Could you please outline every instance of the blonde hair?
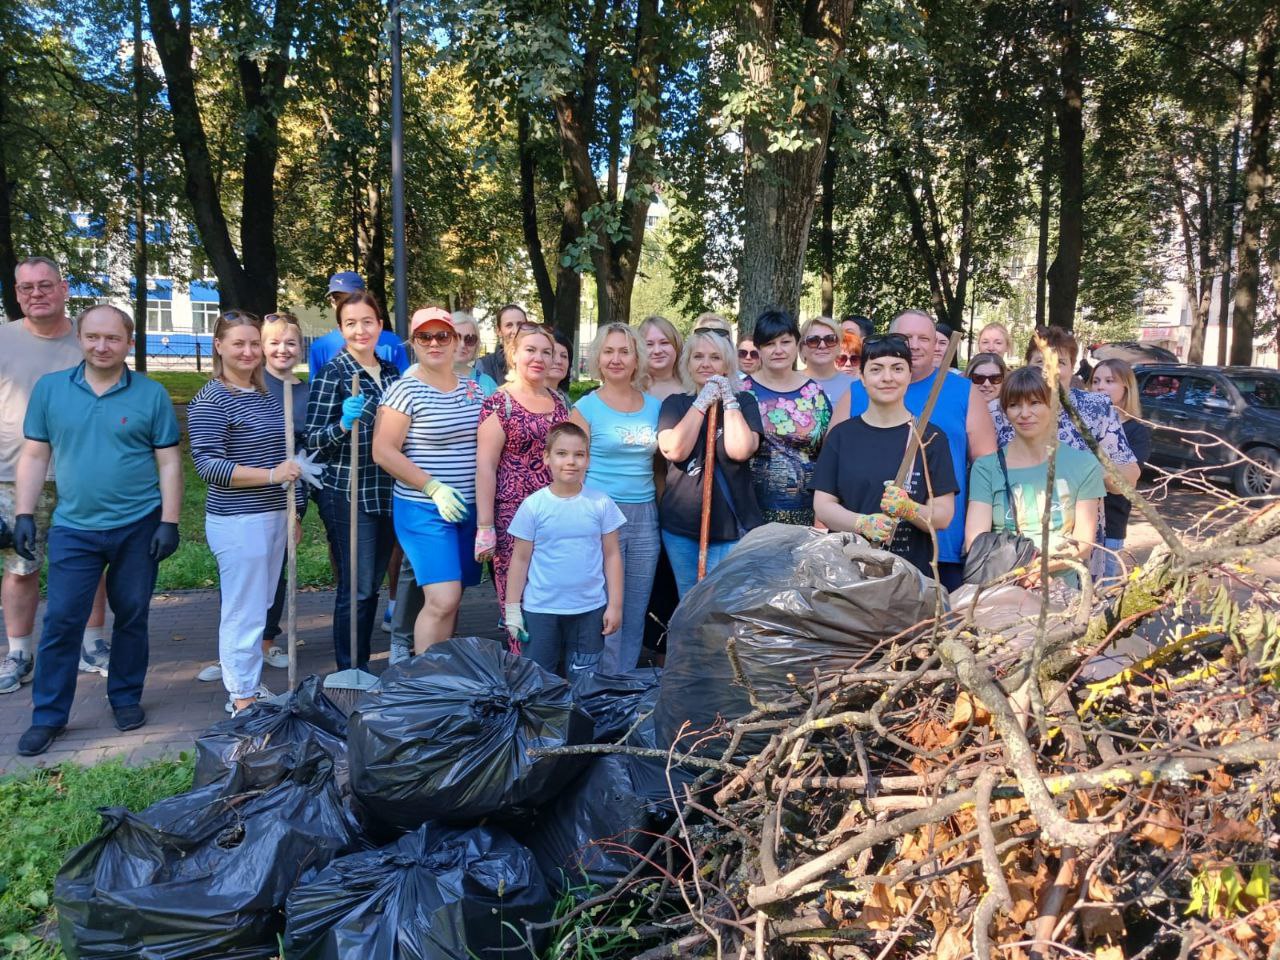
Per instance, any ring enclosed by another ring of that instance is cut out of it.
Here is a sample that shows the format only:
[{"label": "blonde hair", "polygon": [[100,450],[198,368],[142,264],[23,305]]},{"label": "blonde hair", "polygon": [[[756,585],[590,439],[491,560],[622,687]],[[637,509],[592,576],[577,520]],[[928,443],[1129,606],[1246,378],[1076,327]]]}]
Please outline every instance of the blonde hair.
[{"label": "blonde hair", "polygon": [[645,328],[651,325],[659,329],[672,344],[677,355],[677,363],[684,346],[684,338],[672,323],[663,316],[654,314],[646,317],[639,327],[639,335],[643,338]]},{"label": "blonde hair", "polygon": [[521,341],[529,336],[536,335],[544,336],[550,342],[554,357],[556,342],[553,333],[543,325],[532,322],[525,322],[519,327],[515,335],[509,343],[504,343],[503,347],[506,364],[506,375],[505,380],[508,384],[514,382],[516,375],[515,355]]},{"label": "blonde hair", "polygon": [[713,345],[723,358],[725,366],[725,376],[736,391],[738,371],[736,352],[732,340],[717,333],[691,333],[683,346],[678,366],[681,381],[688,392],[696,393],[698,389],[693,380],[689,370],[693,352],[698,345]]},{"label": "blonde hair", "polygon": [[[225,338],[228,331],[240,326],[251,326],[261,334],[264,322],[256,315],[246,311],[232,310],[221,314],[218,318],[213,331],[213,338],[215,343]],[[259,393],[266,393],[266,389],[262,362],[259,363],[250,374],[250,383]],[[224,375],[224,366],[220,352],[215,347],[212,360],[212,377],[228,385]]]},{"label": "blonde hair", "polygon": [[636,360],[636,364],[629,384],[635,389],[643,392],[648,383],[648,359],[647,348],[636,330],[628,325],[614,322],[600,327],[589,348],[587,359],[588,374],[594,379],[603,382],[603,376],[599,365],[600,355],[604,347],[605,342],[610,334],[619,333],[624,334],[629,342]]},{"label": "blonde hair", "polygon": [[1125,392],[1122,404],[1115,405],[1126,415],[1132,418],[1140,418],[1143,414],[1135,375],[1130,364],[1119,358],[1112,358],[1099,361],[1095,366],[1090,377],[1090,386],[1097,374],[1098,370],[1105,368],[1110,370],[1114,376],[1124,384]]},{"label": "blonde hair", "polygon": [[288,311],[277,311],[276,313],[268,314],[262,320],[261,331],[264,337],[280,328],[292,326],[297,328],[300,346],[303,340],[300,322],[296,315]]},{"label": "blonde hair", "polygon": [[998,330],[1004,338],[1006,348],[1011,350],[1013,346],[1012,338],[1008,329],[1003,323],[997,322],[989,322],[982,327],[978,334],[978,340],[980,341],[983,334],[990,330]]},{"label": "blonde hair", "polygon": [[803,341],[810,333],[815,326],[823,326],[839,337],[843,334],[843,330],[839,323],[830,317],[823,316],[819,316],[808,319],[800,328],[800,340]]},{"label": "blonde hair", "polygon": [[455,329],[462,324],[466,324],[470,325],[478,337],[479,331],[479,327],[478,322],[473,314],[467,311],[459,310],[452,312],[451,316]]}]

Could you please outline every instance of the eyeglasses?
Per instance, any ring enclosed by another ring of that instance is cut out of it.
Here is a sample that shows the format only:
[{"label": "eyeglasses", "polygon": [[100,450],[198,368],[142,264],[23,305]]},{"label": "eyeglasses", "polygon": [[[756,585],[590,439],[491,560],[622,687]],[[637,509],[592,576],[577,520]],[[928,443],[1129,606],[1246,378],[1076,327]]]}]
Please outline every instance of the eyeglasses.
[{"label": "eyeglasses", "polygon": [[760,355],[758,350],[752,349],[738,349],[738,358],[746,360],[752,360],[759,359]]},{"label": "eyeglasses", "polygon": [[992,374],[982,374],[974,373],[969,375],[969,379],[976,385],[987,385],[998,386],[1002,384],[1004,379],[1004,375],[1000,373]]},{"label": "eyeglasses", "polygon": [[719,327],[704,327],[696,327],[692,332],[697,335],[714,334],[718,335],[727,340],[732,339],[729,331]]},{"label": "eyeglasses", "polygon": [[432,344],[447,344],[453,339],[454,335],[453,331],[441,330],[429,331],[417,332],[413,334],[412,339],[416,344],[426,346]]},{"label": "eyeglasses", "polygon": [[42,294],[49,294],[54,290],[57,285],[54,281],[43,281],[36,283],[27,283],[17,284],[15,288],[18,294],[28,296],[37,290]]},{"label": "eyeglasses", "polygon": [[811,335],[807,337],[802,341],[805,346],[811,348],[816,348],[822,346],[829,347],[833,347],[838,343],[840,338],[833,334],[826,335]]},{"label": "eyeglasses", "polygon": [[839,354],[837,357],[837,365],[852,365],[860,363],[860,354],[855,353],[853,354]]},{"label": "eyeglasses", "polygon": [[470,347],[476,345],[479,341],[479,336],[476,334],[461,334],[461,340],[465,346]]}]

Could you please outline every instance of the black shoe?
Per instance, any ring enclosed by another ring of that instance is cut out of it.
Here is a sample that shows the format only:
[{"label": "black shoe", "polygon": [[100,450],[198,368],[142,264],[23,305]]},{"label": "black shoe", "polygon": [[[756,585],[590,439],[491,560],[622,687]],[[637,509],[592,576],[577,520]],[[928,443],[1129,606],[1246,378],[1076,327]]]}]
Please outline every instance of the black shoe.
[{"label": "black shoe", "polygon": [[49,748],[53,741],[65,731],[65,726],[58,727],[39,725],[33,725],[22,735],[19,741],[17,751],[20,756],[30,757],[42,754]]},{"label": "black shoe", "polygon": [[129,731],[143,726],[146,722],[145,712],[140,705],[136,704],[113,708],[115,724],[120,731]]}]

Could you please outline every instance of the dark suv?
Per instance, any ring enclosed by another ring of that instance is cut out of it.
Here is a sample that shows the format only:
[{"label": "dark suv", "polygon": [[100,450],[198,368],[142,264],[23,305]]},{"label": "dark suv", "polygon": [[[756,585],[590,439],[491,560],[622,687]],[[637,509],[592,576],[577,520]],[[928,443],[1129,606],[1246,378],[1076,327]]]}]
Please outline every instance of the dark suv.
[{"label": "dark suv", "polygon": [[[1144,417],[1154,423],[1151,459],[1155,464],[1176,469],[1200,467],[1228,476],[1239,496],[1252,497],[1280,494],[1280,372],[1257,367],[1215,367],[1162,364],[1138,366],[1135,370]],[[1223,440],[1236,450],[1212,442],[1212,438]],[[1242,460],[1235,450],[1246,454],[1249,460]]]}]

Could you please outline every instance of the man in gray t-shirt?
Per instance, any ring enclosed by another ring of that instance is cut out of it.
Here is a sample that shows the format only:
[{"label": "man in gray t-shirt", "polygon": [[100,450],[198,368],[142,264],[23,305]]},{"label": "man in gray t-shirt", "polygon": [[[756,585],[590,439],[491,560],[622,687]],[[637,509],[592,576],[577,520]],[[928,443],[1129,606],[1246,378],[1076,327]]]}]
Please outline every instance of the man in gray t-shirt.
[{"label": "man in gray t-shirt", "polygon": [[[43,257],[31,257],[17,264],[15,289],[24,317],[0,327],[0,514],[12,528],[14,521],[15,469],[24,443],[23,424],[31,391],[39,377],[78,365],[84,357],[73,324],[65,312],[69,289],[56,263]],[[9,652],[0,663],[0,694],[13,693],[33,678],[35,613],[39,600],[39,576],[43,561],[43,546],[56,499],[52,467],[36,508],[38,538],[35,562],[24,559],[10,548],[0,550],[3,569],[0,592]],[[103,634],[105,600],[101,584],[85,634],[80,669],[106,674],[108,652]]]}]

